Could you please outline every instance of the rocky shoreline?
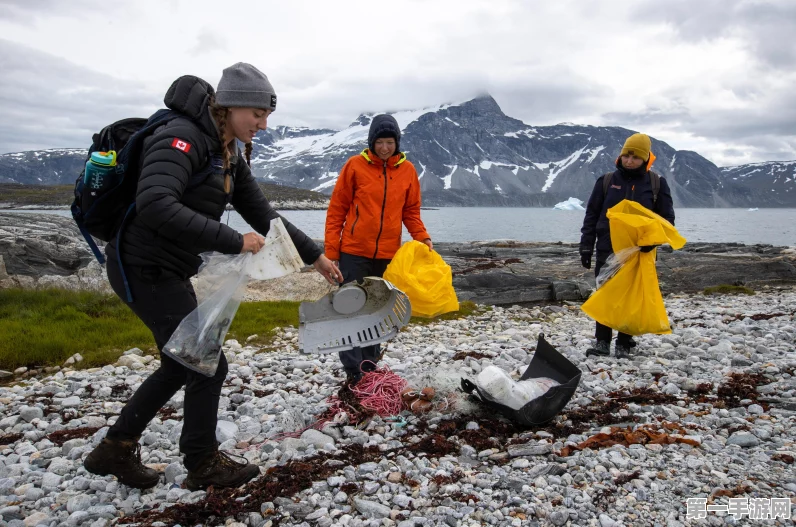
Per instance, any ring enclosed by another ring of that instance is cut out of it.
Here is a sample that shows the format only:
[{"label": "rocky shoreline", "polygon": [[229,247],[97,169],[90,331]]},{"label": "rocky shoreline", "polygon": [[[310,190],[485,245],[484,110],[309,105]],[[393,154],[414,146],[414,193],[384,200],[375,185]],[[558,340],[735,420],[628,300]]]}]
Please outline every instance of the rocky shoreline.
[{"label": "rocky shoreline", "polygon": [[[488,305],[507,305],[546,302],[577,301],[587,299],[594,286],[593,272],[581,268],[576,244],[558,243],[526,243],[509,240],[493,240],[470,243],[436,243],[435,248],[452,268],[454,276],[453,284],[460,299]],[[110,291],[102,269],[97,263],[71,219],[53,215],[29,216],[0,212],[0,287],[53,287]],[[707,287],[727,284],[746,285],[754,289],[766,285],[796,284],[796,248],[724,243],[689,243],[683,250],[673,251],[666,247],[659,249],[657,268],[662,291],[666,294],[701,291]],[[307,272],[277,280],[251,284],[246,300],[316,300],[331,290],[317,273]]]},{"label": "rocky shoreline", "polygon": [[[454,286],[460,299],[471,299],[480,303],[495,305],[587,299],[594,287],[594,272],[581,268],[577,244],[555,243],[521,243],[510,240],[497,240],[467,244],[441,244],[434,246],[452,268],[454,276]],[[707,287],[721,285],[746,285],[753,288],[765,285],[796,284],[796,252],[795,248],[724,243],[690,243],[677,252],[666,246],[658,250],[657,272],[663,294],[700,292]]]}]

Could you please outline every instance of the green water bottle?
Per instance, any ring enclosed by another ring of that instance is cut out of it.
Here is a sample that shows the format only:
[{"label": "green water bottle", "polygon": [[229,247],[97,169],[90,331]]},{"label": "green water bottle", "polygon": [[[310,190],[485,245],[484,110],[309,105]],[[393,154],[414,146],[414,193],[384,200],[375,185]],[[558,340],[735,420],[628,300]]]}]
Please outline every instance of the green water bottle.
[{"label": "green water bottle", "polygon": [[116,151],[109,151],[107,152],[93,152],[86,163],[84,174],[84,191],[82,194],[81,204],[83,211],[88,211],[97,199],[107,190],[112,188],[116,183],[118,177],[117,172],[117,155]]},{"label": "green water bottle", "polygon": [[113,176],[116,172],[116,160],[117,154],[114,150],[106,152],[93,152],[86,164],[84,176],[84,184],[91,192],[92,196],[96,197],[96,193],[99,192],[113,184],[114,180]]}]

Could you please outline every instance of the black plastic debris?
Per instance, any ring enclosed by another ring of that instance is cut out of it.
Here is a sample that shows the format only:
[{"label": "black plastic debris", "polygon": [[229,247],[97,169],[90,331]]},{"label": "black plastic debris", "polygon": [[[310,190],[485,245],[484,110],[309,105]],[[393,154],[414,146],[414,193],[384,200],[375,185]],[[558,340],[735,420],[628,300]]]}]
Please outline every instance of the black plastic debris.
[{"label": "black plastic debris", "polygon": [[544,335],[540,334],[538,340],[536,351],[530,363],[520,380],[535,378],[549,378],[555,380],[561,384],[550,389],[543,395],[533,400],[518,410],[514,410],[507,406],[489,400],[476,384],[466,379],[461,378],[461,386],[464,391],[477,399],[483,404],[495,409],[508,418],[521,425],[528,427],[541,425],[549,421],[563,409],[572,397],[576,390],[581,378],[581,371],[544,339]]}]

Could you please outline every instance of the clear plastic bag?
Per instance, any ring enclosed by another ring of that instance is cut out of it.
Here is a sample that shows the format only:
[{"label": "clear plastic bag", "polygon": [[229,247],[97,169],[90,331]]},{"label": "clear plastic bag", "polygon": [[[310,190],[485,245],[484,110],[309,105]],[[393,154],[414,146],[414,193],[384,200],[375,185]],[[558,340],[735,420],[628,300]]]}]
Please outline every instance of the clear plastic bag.
[{"label": "clear plastic bag", "polygon": [[634,255],[640,251],[640,247],[636,246],[623,249],[616,253],[612,253],[601,268],[596,280],[596,289],[600,289],[606,282],[616,275],[625,263],[631,259]]},{"label": "clear plastic bag", "polygon": [[518,381],[514,381],[507,372],[496,366],[488,366],[479,373],[476,383],[484,395],[494,402],[501,404],[515,410],[519,410],[533,400],[543,395],[551,388],[561,383],[549,378],[534,378]]},{"label": "clear plastic bag", "polygon": [[213,376],[218,366],[224,340],[242,299],[249,281],[247,269],[252,257],[251,253],[240,255],[228,255],[216,253],[202,254],[205,261],[199,271],[196,284],[198,305],[179,325],[163,349],[164,353],[189,368],[208,376]]},{"label": "clear plastic bag", "polygon": [[275,218],[272,222],[263,247],[256,255],[250,253],[234,255],[215,253],[202,253],[203,263],[198,272],[195,286],[198,307],[182,320],[163,349],[164,353],[188,368],[208,376],[213,376],[217,369],[225,338],[251,279],[273,279],[301,270],[302,262],[280,218]]}]

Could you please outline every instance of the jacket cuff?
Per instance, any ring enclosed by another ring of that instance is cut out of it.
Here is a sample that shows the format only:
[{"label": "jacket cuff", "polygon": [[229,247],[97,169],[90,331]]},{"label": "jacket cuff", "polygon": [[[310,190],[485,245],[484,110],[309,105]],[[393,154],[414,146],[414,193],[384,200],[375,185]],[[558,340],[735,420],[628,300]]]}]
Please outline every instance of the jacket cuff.
[{"label": "jacket cuff", "polygon": [[313,265],[324,252],[320,249],[316,243],[310,240],[312,247],[305,250],[299,252],[300,256],[305,264],[309,265]]},{"label": "jacket cuff", "polygon": [[426,231],[422,231],[422,232],[412,236],[414,240],[422,242],[427,239],[431,239],[431,237]]}]

